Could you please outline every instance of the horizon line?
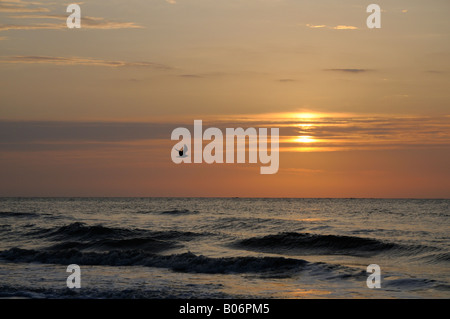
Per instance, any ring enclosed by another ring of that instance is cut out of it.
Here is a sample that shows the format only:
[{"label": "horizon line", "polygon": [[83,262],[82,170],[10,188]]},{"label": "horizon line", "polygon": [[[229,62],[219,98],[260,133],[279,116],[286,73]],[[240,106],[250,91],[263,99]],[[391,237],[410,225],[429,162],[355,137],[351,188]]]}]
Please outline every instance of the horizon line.
[{"label": "horizon line", "polygon": [[229,196],[0,196],[0,199],[26,198],[26,199],[30,198],[31,199],[36,198],[49,199],[53,198],[58,199],[66,199],[70,198],[79,199],[93,199],[97,198],[108,199],[115,199],[113,198],[122,199],[128,198],[130,199],[159,198],[200,199],[375,199],[398,200],[450,200],[450,197],[446,198],[447,197],[263,197]]}]

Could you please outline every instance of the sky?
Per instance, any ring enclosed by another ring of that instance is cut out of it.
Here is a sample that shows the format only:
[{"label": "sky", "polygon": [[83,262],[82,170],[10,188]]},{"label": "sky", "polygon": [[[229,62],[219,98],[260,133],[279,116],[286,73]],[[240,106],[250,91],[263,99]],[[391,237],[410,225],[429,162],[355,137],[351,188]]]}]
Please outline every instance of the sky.
[{"label": "sky", "polygon": [[[449,0],[345,1],[323,0],[310,1],[294,0],[89,0],[78,3],[81,9],[81,29],[69,29],[66,24],[68,2],[48,1],[0,0],[0,181],[0,196],[154,196],[325,197],[450,198],[450,21],[447,16],[450,8]],[[203,120],[204,128],[253,127],[280,127],[280,156],[278,173],[270,175],[260,175],[260,164],[174,164],[170,158],[176,141],[171,141],[171,132],[178,127],[192,128],[193,120]],[[368,29],[366,7],[372,3],[381,6],[381,29]]]}]

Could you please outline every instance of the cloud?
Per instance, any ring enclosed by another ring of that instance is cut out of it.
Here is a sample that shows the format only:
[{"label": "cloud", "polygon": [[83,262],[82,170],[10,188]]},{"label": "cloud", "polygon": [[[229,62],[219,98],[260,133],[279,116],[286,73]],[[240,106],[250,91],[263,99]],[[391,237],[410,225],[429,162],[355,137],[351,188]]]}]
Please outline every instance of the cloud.
[{"label": "cloud", "polygon": [[[82,17],[81,20],[81,28],[96,29],[120,29],[139,28],[143,28],[142,26],[138,25],[133,22],[117,22],[105,20],[104,18],[92,17]],[[64,17],[63,17],[65,21],[68,18]]]},{"label": "cloud", "polygon": [[70,142],[115,142],[132,141],[153,139],[170,138],[170,134],[173,129],[177,127],[176,124],[128,122],[86,122],[64,121],[6,121],[0,120],[0,143],[34,143],[55,142],[59,143]]},{"label": "cloud", "polygon": [[165,0],[166,2],[172,4],[176,4],[176,1],[174,0]]},{"label": "cloud", "polygon": [[[66,21],[69,15],[61,14],[51,14],[51,9],[40,7],[35,7],[42,5],[40,2],[25,2],[21,0],[0,0],[0,12],[15,13],[7,18],[19,19],[22,20],[20,24],[0,24],[0,31],[17,30],[56,30],[67,29]],[[124,22],[110,21],[101,17],[93,17],[82,15],[81,20],[81,29],[101,29],[105,30],[112,29],[130,29],[143,28],[143,27],[133,22]],[[36,19],[49,20],[44,23],[26,23],[30,20],[38,20]],[[51,22],[54,20],[62,21],[59,23]],[[53,5],[56,3],[49,3]]]},{"label": "cloud", "polygon": [[355,26],[339,25],[334,27],[331,29],[338,30],[355,30],[359,28]]},{"label": "cloud", "polygon": [[326,69],[326,71],[342,72],[349,73],[361,73],[371,71],[367,69],[363,69],[347,68],[338,68],[336,69]]},{"label": "cloud", "polygon": [[183,75],[179,75],[179,77],[188,78],[203,78],[203,76],[195,74],[181,74]]},{"label": "cloud", "polygon": [[0,3],[0,12],[6,12],[15,13],[24,12],[28,13],[35,12],[49,12],[49,9],[45,8],[23,8],[19,7],[5,6]]},{"label": "cloud", "polygon": [[26,2],[19,0],[0,0],[0,12],[15,13],[30,13],[49,12],[50,10],[46,8],[38,7],[34,7],[37,5],[41,5],[41,3],[37,2]]},{"label": "cloud", "polygon": [[311,29],[323,29],[342,30],[356,30],[359,28],[355,26],[344,25],[330,26],[324,25],[320,25],[306,24],[307,27]]},{"label": "cloud", "polygon": [[[0,31],[15,30],[41,30],[45,29],[50,30],[56,30],[67,29],[67,26],[65,22],[67,20],[67,16],[61,15],[51,15],[16,15],[10,17],[17,19],[41,19],[58,20],[65,21],[62,23],[49,23],[27,24],[16,25],[14,24],[6,24],[0,25]],[[133,22],[119,22],[109,21],[103,18],[95,17],[83,16],[81,19],[81,28],[88,29],[101,29],[105,30],[110,29],[122,29],[139,28],[143,28],[142,26],[138,25]]]},{"label": "cloud", "polygon": [[68,27],[64,24],[53,24],[45,23],[47,24],[27,25],[20,25],[6,24],[0,25],[0,31],[17,30],[34,30],[53,29],[51,30],[64,29]]},{"label": "cloud", "polygon": [[9,39],[8,38],[3,36],[1,38],[0,36],[0,41],[5,40]]},{"label": "cloud", "polygon": [[89,65],[94,66],[117,67],[147,67],[159,69],[172,69],[169,66],[161,64],[150,62],[134,62],[115,60],[106,60],[82,57],[63,57],[41,56],[12,56],[8,57],[0,57],[0,63],[11,63],[34,64],[45,64],[68,65]]},{"label": "cloud", "polygon": [[309,28],[314,28],[312,29],[319,28],[325,28],[328,26],[324,25],[317,25],[307,24],[305,25]]},{"label": "cloud", "polygon": [[[325,114],[321,117],[310,119],[300,119],[286,118],[272,114],[255,121],[249,122],[240,115],[234,119],[205,121],[204,127],[216,127],[225,132],[226,127],[280,127],[280,147],[285,151],[332,151],[355,150],[394,149],[413,148],[417,149],[432,148],[448,148],[450,144],[450,116],[441,117],[378,115],[369,115],[347,114],[341,117],[337,114]],[[70,148],[89,148],[94,145],[108,147],[115,145],[135,145],[139,142],[162,141],[169,141],[172,130],[178,127],[186,127],[192,131],[192,121],[188,120],[184,123],[171,120],[167,122],[113,122],[105,121],[99,122],[53,121],[16,121],[0,120],[0,147],[4,150],[36,150]],[[301,142],[300,136],[308,136],[313,143]]]},{"label": "cloud", "polygon": [[284,78],[286,79],[279,79],[276,81],[284,83],[291,82],[295,82],[296,80],[288,78]]},{"label": "cloud", "polygon": [[225,73],[221,72],[206,72],[202,73],[188,73],[176,75],[179,77],[184,78],[193,78],[191,79],[200,78],[206,78],[219,77],[225,75]]}]

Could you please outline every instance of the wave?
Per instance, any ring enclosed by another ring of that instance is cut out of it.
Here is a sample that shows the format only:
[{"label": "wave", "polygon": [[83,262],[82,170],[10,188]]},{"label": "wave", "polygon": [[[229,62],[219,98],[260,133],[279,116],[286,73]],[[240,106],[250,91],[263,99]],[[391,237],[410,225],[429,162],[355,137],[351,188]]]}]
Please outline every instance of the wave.
[{"label": "wave", "polygon": [[81,242],[65,242],[56,244],[51,246],[45,249],[52,250],[72,249],[89,250],[118,250],[139,249],[145,251],[155,252],[159,252],[170,249],[182,247],[182,245],[176,243],[171,241],[165,241],[159,240],[152,238],[132,238],[128,239],[122,239],[118,240],[110,239],[80,243]]},{"label": "wave", "polygon": [[423,289],[432,288],[432,287],[437,285],[439,283],[434,280],[422,278],[400,278],[398,279],[384,280],[382,284],[384,288],[393,289]]},{"label": "wave", "polygon": [[291,225],[296,224],[298,229],[304,229],[302,222],[285,219],[273,218],[244,217],[224,217],[216,219],[212,226],[208,224],[208,227],[211,227],[216,230],[230,229],[233,230],[240,229],[248,231],[249,230],[265,229],[268,227],[273,228],[282,227],[285,225]]},{"label": "wave", "polygon": [[38,262],[48,264],[60,264],[67,265],[71,264],[86,265],[125,266],[142,266],[162,268],[167,268],[177,272],[192,273],[224,274],[231,273],[265,273],[269,272],[280,273],[294,272],[302,270],[308,263],[304,260],[280,257],[230,257],[212,258],[201,255],[196,255],[190,252],[181,254],[165,255],[158,255],[140,250],[115,250],[104,253],[92,252],[84,252],[77,249],[71,249],[54,251],[40,250],[31,250],[16,248],[12,248],[7,250],[0,252],[0,258],[13,262]]},{"label": "wave", "polygon": [[204,233],[206,232],[201,233],[191,232],[181,231],[169,230],[167,231],[155,231],[147,232],[152,235],[150,236],[153,238],[163,240],[189,240],[198,237],[207,236],[212,234],[208,233]]},{"label": "wave", "polygon": [[421,259],[426,261],[427,262],[432,264],[435,263],[449,263],[450,261],[450,253],[446,252],[436,252],[438,253],[434,253],[426,255],[421,257]]},{"label": "wave", "polygon": [[7,217],[21,218],[38,217],[39,215],[38,213],[30,212],[7,212],[3,211],[1,212],[0,213],[0,217],[9,218]]},{"label": "wave", "polygon": [[261,237],[255,237],[237,241],[231,244],[231,247],[273,253],[280,253],[327,254],[365,255],[371,254],[392,249],[398,247],[398,244],[384,242],[374,239],[350,236],[324,235],[305,233],[284,232],[273,235],[269,235]]},{"label": "wave", "polygon": [[153,231],[141,229],[107,227],[102,225],[89,225],[80,222],[76,222],[64,226],[38,230],[29,234],[33,236],[44,237],[47,239],[62,240],[79,240],[92,241],[100,239],[120,239],[153,240],[189,240],[201,236],[208,235],[205,233],[199,233],[179,231],[172,230],[166,231]]},{"label": "wave", "polygon": [[30,234],[34,235],[38,235],[42,237],[47,237],[58,239],[67,239],[71,238],[84,239],[100,238],[105,237],[124,237],[136,235],[143,233],[142,231],[122,228],[113,228],[107,227],[100,225],[96,225],[90,226],[80,222],[76,222],[68,225],[46,229],[43,229]]},{"label": "wave", "polygon": [[[56,299],[65,298],[72,299],[184,299],[188,298],[201,299],[209,298],[220,299],[229,299],[236,298],[236,295],[227,294],[220,291],[213,290],[214,286],[208,285],[190,285],[189,295],[186,295],[186,290],[182,287],[160,287],[148,289],[144,287],[134,287],[131,289],[126,288],[122,289],[118,288],[109,289],[101,288],[82,287],[82,289],[75,289],[29,286],[0,284],[0,298],[7,298],[42,299]],[[249,298],[247,295],[243,297]]]},{"label": "wave", "polygon": [[448,253],[440,253],[433,256],[434,258],[434,260],[439,261],[446,262],[450,262],[450,253],[446,252]]},{"label": "wave", "polygon": [[160,211],[156,210],[140,210],[135,212],[138,214],[151,214],[170,215],[183,215],[194,214],[198,214],[199,212],[195,210],[181,209],[174,209],[172,210],[164,210]]},{"label": "wave", "polygon": [[200,212],[196,211],[192,211],[185,209],[175,209],[173,210],[168,210],[159,212],[159,214],[166,215],[179,215],[196,214]]}]

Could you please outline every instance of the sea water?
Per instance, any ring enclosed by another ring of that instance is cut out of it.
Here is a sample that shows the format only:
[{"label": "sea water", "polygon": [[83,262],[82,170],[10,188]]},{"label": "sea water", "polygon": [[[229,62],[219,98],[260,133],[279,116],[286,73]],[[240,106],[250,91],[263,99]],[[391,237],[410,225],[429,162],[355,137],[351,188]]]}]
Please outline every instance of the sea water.
[{"label": "sea water", "polygon": [[[0,203],[0,297],[7,298],[450,298],[449,200],[393,199],[284,199],[208,198],[1,198]],[[68,289],[66,281],[68,276],[67,267],[73,263],[80,267],[81,289]],[[380,288],[369,288],[366,282],[368,277],[367,265],[378,264],[381,274]]]}]

